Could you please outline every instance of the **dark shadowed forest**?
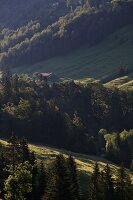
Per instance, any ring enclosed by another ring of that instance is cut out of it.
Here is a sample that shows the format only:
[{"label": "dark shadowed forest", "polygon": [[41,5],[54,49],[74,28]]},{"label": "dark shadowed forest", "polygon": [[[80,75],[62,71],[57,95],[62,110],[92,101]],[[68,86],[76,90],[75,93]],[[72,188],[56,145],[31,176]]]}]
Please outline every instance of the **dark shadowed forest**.
[{"label": "dark shadowed forest", "polygon": [[133,142],[132,144],[133,132],[132,128],[133,114],[132,104],[133,102],[133,91],[127,91],[114,88],[107,88],[98,82],[85,85],[76,84],[74,81],[69,81],[58,83],[48,84],[46,79],[39,74],[34,74],[31,78],[27,75],[12,75],[8,68],[4,68],[1,79],[0,92],[0,104],[1,108],[0,113],[1,117],[0,124],[1,137],[5,138],[10,137],[12,133],[16,134],[19,136],[25,136],[29,141],[33,142],[46,144],[88,154],[98,155],[102,155],[117,163],[123,162],[125,165],[129,167],[132,161]]}]

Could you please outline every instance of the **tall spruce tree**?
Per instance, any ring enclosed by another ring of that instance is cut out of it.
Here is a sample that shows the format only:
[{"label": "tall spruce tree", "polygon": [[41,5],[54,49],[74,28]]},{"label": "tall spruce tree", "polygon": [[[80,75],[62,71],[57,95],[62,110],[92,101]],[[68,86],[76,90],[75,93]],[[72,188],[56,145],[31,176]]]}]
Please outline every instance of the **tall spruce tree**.
[{"label": "tall spruce tree", "polygon": [[31,160],[30,159],[30,153],[27,141],[25,138],[22,138],[20,141],[20,150],[22,162],[27,161]]},{"label": "tall spruce tree", "polygon": [[9,138],[8,143],[8,155],[10,162],[10,163],[13,167],[13,171],[15,168],[15,167],[19,162],[20,161],[19,156],[19,144],[18,139],[13,133],[12,136]]},{"label": "tall spruce tree", "polygon": [[133,189],[130,176],[129,175],[124,167],[123,163],[120,168],[118,170],[116,180],[116,199],[119,200],[132,200],[133,190]]},{"label": "tall spruce tree", "polygon": [[72,156],[69,156],[67,162],[69,178],[70,186],[71,200],[78,200],[80,199],[79,192],[79,186],[77,172],[76,164]]},{"label": "tall spruce tree", "polygon": [[99,163],[95,163],[95,164],[92,176],[91,176],[89,188],[89,200],[103,200],[103,193],[102,189],[101,176],[98,164]]},{"label": "tall spruce tree", "polygon": [[66,162],[65,158],[61,155],[57,155],[56,159],[53,164],[49,172],[49,175],[47,185],[46,192],[43,198],[43,200],[66,200],[71,199],[71,196],[69,186],[68,175],[66,166]]},{"label": "tall spruce tree", "polygon": [[34,152],[32,152],[31,155],[30,159],[30,163],[32,167],[31,173],[32,175],[32,191],[29,195],[28,198],[30,200],[36,200],[36,193],[37,189],[36,191],[37,185],[36,187],[37,181],[36,182],[37,179],[38,169],[35,157]]},{"label": "tall spruce tree", "polygon": [[102,181],[103,188],[103,192],[104,198],[102,199],[106,200],[110,200],[114,199],[114,185],[111,171],[110,166],[109,167],[108,163],[104,169],[103,174],[103,180],[102,178],[103,182]]},{"label": "tall spruce tree", "polygon": [[40,200],[41,200],[45,192],[46,182],[46,174],[43,161],[42,160],[38,168],[37,180],[36,184],[37,188],[36,186],[37,191],[36,189],[37,196],[37,199]]}]

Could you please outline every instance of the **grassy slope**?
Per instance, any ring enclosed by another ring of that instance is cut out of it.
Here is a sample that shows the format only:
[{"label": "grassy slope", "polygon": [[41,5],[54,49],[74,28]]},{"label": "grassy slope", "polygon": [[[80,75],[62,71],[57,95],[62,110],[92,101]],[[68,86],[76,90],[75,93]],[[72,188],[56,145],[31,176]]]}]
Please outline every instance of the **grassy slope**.
[{"label": "grassy slope", "polygon": [[[81,194],[83,195],[83,199],[87,199],[86,198],[89,182],[88,184],[89,176],[93,171],[93,169],[95,162],[99,162],[98,163],[101,171],[104,168],[107,163],[109,164],[112,170],[112,173],[115,178],[116,171],[118,168],[118,166],[105,159],[95,156],[91,156],[87,155],[74,153],[69,151],[59,149],[48,147],[31,145],[30,143],[29,147],[31,151],[34,151],[38,159],[45,160],[45,163],[49,162],[49,160],[53,160],[57,154],[62,153],[66,156],[70,154],[75,158],[77,165],[77,167],[79,172],[80,178]],[[5,145],[7,144],[7,142],[3,140],[0,140],[0,144],[1,143]],[[133,175],[130,171],[129,173],[131,176],[133,182]]]},{"label": "grassy slope", "polygon": [[104,85],[109,88],[113,88],[114,87],[118,88],[122,90],[128,90],[133,91],[133,80],[127,76],[123,76],[125,77],[121,77],[113,80],[105,84]]},{"label": "grassy slope", "polygon": [[[125,65],[133,69],[133,26],[129,26],[127,27],[122,29],[114,33],[108,37],[103,41],[97,45],[95,46],[90,48],[85,46],[77,50],[72,52],[68,55],[64,56],[55,57],[43,62],[37,63],[31,66],[24,66],[17,68],[14,69],[14,72],[25,73],[25,72],[32,73],[38,71],[42,72],[43,71],[55,72],[57,74],[61,76],[67,77],[75,79],[81,79],[89,77],[92,77],[98,79],[102,79],[108,77],[108,75],[114,74],[118,70],[121,65]],[[115,38],[118,37],[118,39]]]}]

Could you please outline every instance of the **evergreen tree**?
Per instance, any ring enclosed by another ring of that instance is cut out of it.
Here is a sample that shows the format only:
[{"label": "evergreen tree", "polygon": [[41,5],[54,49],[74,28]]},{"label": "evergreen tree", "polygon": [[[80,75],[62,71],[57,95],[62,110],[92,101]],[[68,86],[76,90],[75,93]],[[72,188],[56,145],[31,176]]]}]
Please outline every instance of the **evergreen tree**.
[{"label": "evergreen tree", "polygon": [[9,138],[8,143],[8,155],[10,162],[10,163],[13,167],[14,170],[15,168],[15,167],[19,162],[20,161],[19,156],[19,144],[18,139],[14,134]]},{"label": "evergreen tree", "polygon": [[118,169],[116,181],[116,196],[117,198],[115,199],[120,200],[131,200],[132,198],[133,192],[133,188],[131,183],[131,179],[129,175],[126,171],[126,170],[123,165],[123,163],[119,169]]},{"label": "evergreen tree", "polygon": [[30,155],[30,161],[29,161],[32,166],[34,166],[36,164],[36,160],[34,152],[31,152]]},{"label": "evergreen tree", "polygon": [[79,200],[79,186],[78,182],[77,171],[76,164],[72,156],[69,156],[67,162],[68,168],[69,180],[70,184],[71,200]]},{"label": "evergreen tree", "polygon": [[61,155],[57,155],[56,159],[49,172],[49,175],[47,185],[46,192],[43,198],[43,200],[66,200],[71,199],[71,196],[69,188],[68,176],[67,171],[65,158]]},{"label": "evergreen tree", "polygon": [[32,192],[28,195],[28,199],[35,200],[36,200],[36,199],[37,185],[36,187],[37,181],[36,182],[37,179],[38,169],[35,156],[34,152],[32,152],[30,156],[30,163],[32,167],[31,171],[32,177]]},{"label": "evergreen tree", "polygon": [[42,198],[45,192],[46,182],[46,175],[43,161],[42,160],[38,168],[37,183],[36,182],[37,186],[37,195],[38,193],[37,198],[38,200]]},{"label": "evergreen tree", "polygon": [[94,170],[90,180],[89,191],[89,200],[103,200],[102,188],[100,187],[102,186],[101,179],[101,175],[99,169],[98,163],[96,163],[94,167]]},{"label": "evergreen tree", "polygon": [[114,187],[113,180],[111,172],[111,170],[108,164],[107,164],[103,172],[103,183],[102,181],[103,186],[104,198],[104,200],[110,200],[114,199]]},{"label": "evergreen tree", "polygon": [[25,138],[22,138],[20,141],[20,148],[21,158],[23,162],[25,161],[29,161],[30,159],[30,153],[27,141]]}]

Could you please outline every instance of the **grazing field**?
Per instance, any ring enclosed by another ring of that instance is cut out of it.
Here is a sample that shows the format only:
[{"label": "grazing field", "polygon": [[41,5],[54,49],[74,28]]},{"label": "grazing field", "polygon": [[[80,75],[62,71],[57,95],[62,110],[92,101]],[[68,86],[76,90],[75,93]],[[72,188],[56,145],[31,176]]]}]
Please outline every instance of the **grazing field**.
[{"label": "grazing field", "polygon": [[132,72],[133,68],[133,26],[129,26],[127,27],[122,29],[112,34],[99,44],[92,47],[85,46],[78,49],[65,56],[61,56],[52,58],[43,62],[37,63],[31,66],[23,66],[16,68],[13,69],[14,72],[19,73],[33,73],[37,71],[38,72],[54,72],[58,75],[62,77],[76,79],[81,79],[89,77],[92,77],[96,79],[105,79],[110,76],[111,76],[119,70],[121,66],[125,66],[131,69]]}]

